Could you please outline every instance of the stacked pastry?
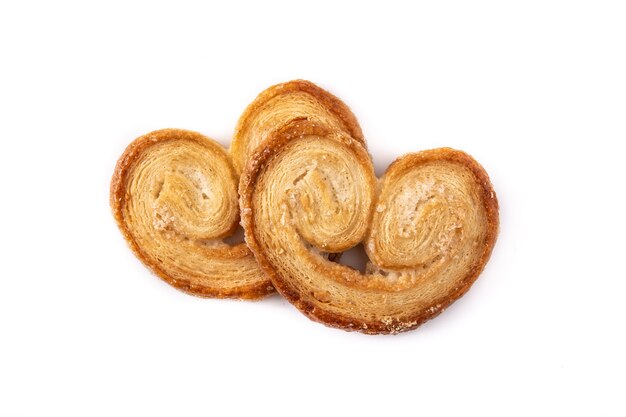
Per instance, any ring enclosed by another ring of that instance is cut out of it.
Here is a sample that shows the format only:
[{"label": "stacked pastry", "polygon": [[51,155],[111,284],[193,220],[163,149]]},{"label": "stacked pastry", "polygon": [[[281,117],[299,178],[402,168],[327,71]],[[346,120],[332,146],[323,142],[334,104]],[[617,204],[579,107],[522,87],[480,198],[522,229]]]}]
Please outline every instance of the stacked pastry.
[{"label": "stacked pastry", "polygon": [[[444,148],[405,155],[394,161],[379,180],[374,173],[372,160],[356,118],[342,101],[310,82],[298,80],[270,87],[251,103],[240,118],[229,153],[212,140],[192,131],[169,129],[153,132],[133,141],[119,160],[111,184],[111,205],[119,227],[134,253],[156,274],[175,287],[200,296],[253,299],[262,297],[275,289],[308,317],[330,326],[372,334],[408,331],[437,315],[467,291],[483,269],[495,243],[498,230],[498,202],[486,172],[472,157],[460,151]],[[341,253],[362,243],[369,258],[365,273],[337,262]],[[224,240],[233,233],[240,221],[244,228],[246,243],[231,245]]]}]

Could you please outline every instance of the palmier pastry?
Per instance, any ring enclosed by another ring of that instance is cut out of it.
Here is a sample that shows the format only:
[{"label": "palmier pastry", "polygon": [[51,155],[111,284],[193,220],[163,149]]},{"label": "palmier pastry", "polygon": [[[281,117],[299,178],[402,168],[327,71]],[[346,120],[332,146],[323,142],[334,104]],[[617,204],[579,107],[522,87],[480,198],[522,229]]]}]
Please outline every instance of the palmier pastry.
[{"label": "palmier pastry", "polygon": [[237,187],[238,178],[227,152],[216,142],[198,133],[176,129],[166,129],[153,132],[139,138],[130,144],[118,161],[111,184],[110,203],[119,228],[137,257],[156,274],[174,287],[199,296],[257,299],[273,291],[272,285],[259,268],[246,244],[242,243],[232,246],[222,240],[234,233],[239,221],[239,213]]},{"label": "palmier pastry", "polygon": [[[330,326],[367,333],[395,333],[412,329],[438,314],[467,291],[483,269],[495,244],[498,228],[498,203],[486,172],[474,159],[462,152],[445,148],[405,155],[392,163],[379,181],[375,178],[371,160],[361,138],[351,136],[348,129],[337,129],[332,121],[304,118],[295,120],[280,129],[270,132],[248,162],[240,181],[242,217],[247,242],[260,265],[280,293],[310,318]],[[365,273],[332,261],[333,254],[347,250],[362,242],[370,260]],[[262,126],[262,121],[246,120],[245,125]]]}]

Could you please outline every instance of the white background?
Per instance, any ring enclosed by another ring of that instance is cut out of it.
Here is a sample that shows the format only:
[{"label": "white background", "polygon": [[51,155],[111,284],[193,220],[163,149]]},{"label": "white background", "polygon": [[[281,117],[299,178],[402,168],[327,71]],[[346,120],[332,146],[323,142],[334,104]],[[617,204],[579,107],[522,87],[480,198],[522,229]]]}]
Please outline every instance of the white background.
[{"label": "white background", "polygon": [[[624,142],[626,138],[626,11],[623,1],[542,1],[409,2],[405,3],[271,2],[133,2],[1,1],[0,7],[0,415],[9,416],[359,415],[537,415],[626,416],[625,303]],[[470,292],[442,315],[413,332],[397,336],[367,336],[330,329],[310,321],[277,296],[256,303],[195,298],[178,292],[150,274],[132,255],[114,224],[108,204],[108,185],[117,158],[134,138],[157,128],[178,127],[200,131],[227,146],[240,112],[263,88],[295,78],[308,78],[347,101],[360,120],[379,174],[401,153],[448,145],[469,152],[488,170],[501,203],[501,232],[490,263]]]}]

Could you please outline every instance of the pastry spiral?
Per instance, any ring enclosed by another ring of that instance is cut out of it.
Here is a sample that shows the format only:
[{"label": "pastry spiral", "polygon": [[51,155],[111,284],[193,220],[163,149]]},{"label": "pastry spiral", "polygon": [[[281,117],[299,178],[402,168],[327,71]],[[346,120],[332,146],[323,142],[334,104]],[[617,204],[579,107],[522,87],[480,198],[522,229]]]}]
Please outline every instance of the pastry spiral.
[{"label": "pastry spiral", "polygon": [[238,178],[227,152],[217,143],[199,133],[177,129],[163,129],[140,137],[130,144],[118,161],[111,184],[110,203],[119,228],[137,257],[157,275],[173,286],[186,292],[205,297],[257,299],[273,291],[272,285],[259,268],[246,244],[242,243],[232,246],[222,241],[236,230],[239,220],[237,185]]},{"label": "pastry spiral", "polygon": [[270,134],[295,121],[305,120],[325,126],[334,131],[344,132],[349,136],[365,145],[362,132],[355,116],[347,106],[335,96],[306,80],[295,80],[272,86],[264,91],[246,108],[237,125],[231,147],[233,163],[238,174],[242,172],[249,158],[257,147],[268,138]]},{"label": "pastry spiral", "polygon": [[[377,180],[363,141],[353,137],[344,129],[335,129],[331,123],[308,118],[294,121],[269,134],[251,158],[242,175],[239,190],[246,241],[277,290],[308,317],[330,326],[367,333],[396,333],[412,329],[438,314],[467,291],[483,269],[495,244],[498,228],[498,203],[486,172],[475,160],[463,152],[445,148],[405,155],[391,164],[381,179]],[[364,273],[332,261],[329,255],[347,250],[362,241],[370,261]]]}]

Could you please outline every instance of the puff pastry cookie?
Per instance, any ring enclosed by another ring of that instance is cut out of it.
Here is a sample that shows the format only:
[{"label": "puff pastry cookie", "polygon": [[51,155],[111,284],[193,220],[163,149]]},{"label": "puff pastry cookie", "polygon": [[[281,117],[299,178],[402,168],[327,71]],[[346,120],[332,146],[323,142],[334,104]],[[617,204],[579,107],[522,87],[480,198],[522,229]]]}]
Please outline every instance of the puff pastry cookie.
[{"label": "puff pastry cookie", "polygon": [[[381,179],[377,181],[364,141],[327,115],[318,114],[314,117],[295,118],[278,130],[265,132],[262,121],[273,118],[271,109],[261,103],[253,103],[250,108],[265,108],[262,112],[247,112],[239,126],[261,126],[251,130],[241,129],[236,140],[245,143],[257,142],[262,144],[249,159],[240,181],[242,217],[247,242],[277,290],[307,316],[330,326],[367,333],[395,333],[412,329],[438,314],[467,291],[483,269],[495,243],[498,230],[498,202],[486,172],[473,158],[463,152],[445,148],[405,155],[391,164]],[[365,274],[332,261],[334,254],[347,250],[362,241],[370,260]]]}]

